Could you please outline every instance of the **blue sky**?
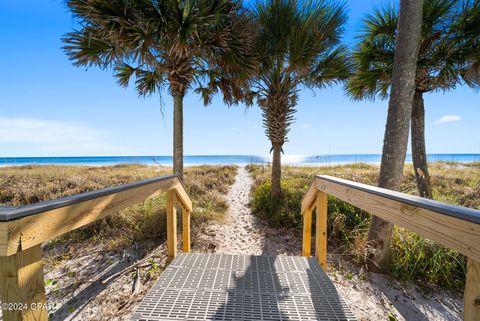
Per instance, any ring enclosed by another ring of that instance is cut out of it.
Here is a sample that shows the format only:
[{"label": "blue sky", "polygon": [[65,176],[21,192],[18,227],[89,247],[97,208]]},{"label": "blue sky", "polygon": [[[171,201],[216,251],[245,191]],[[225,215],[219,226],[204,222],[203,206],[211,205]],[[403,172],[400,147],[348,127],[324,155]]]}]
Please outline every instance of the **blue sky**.
[{"label": "blue sky", "polygon": [[[62,51],[61,36],[73,28],[75,23],[62,0],[23,1],[13,0],[1,0],[0,5],[0,38],[2,42],[0,53],[1,70],[0,77],[0,156],[65,156],[88,155],[171,155],[172,143],[172,112],[170,96],[164,94],[161,100],[157,95],[146,99],[138,98],[133,88],[123,89],[116,84],[111,72],[91,68],[87,70],[72,66]],[[344,95],[341,85],[320,91],[301,90],[296,120],[284,149],[287,154],[336,154],[381,153],[386,114],[387,101],[352,102]],[[268,154],[270,147],[261,124],[261,116],[257,107],[247,109],[243,106],[227,108],[218,97],[209,107],[204,107],[197,95],[190,93],[185,100],[185,117],[184,150],[187,155],[232,154]],[[480,153],[480,117],[479,94],[468,88],[460,88],[444,94],[438,93],[425,95],[427,147],[429,153]],[[352,45],[363,15],[383,1],[348,1],[349,19],[344,42]]]}]

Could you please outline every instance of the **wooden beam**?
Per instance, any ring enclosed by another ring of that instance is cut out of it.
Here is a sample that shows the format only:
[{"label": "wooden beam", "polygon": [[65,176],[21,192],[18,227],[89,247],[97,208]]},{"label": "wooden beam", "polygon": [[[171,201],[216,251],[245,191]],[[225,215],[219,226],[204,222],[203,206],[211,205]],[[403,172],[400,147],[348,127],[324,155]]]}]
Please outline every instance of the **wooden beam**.
[{"label": "wooden beam", "polygon": [[[463,219],[435,212],[429,209],[414,206],[398,200],[371,193],[367,190],[354,187],[350,187],[317,177],[316,182],[317,190],[323,191],[348,203],[358,207],[390,222],[406,228],[440,244],[458,251],[463,254],[477,261],[480,261],[480,224]],[[375,190],[379,189],[371,188]]]},{"label": "wooden beam", "polygon": [[182,213],[182,225],[183,245],[183,251],[186,253],[190,252],[190,226],[191,214],[189,210],[183,210]]},{"label": "wooden beam", "polygon": [[311,253],[311,240],[312,218],[312,209],[308,208],[307,208],[303,214],[303,241],[302,256],[310,257]]},{"label": "wooden beam", "polygon": [[316,255],[317,259],[319,263],[322,267],[325,272],[327,269],[327,227],[328,205],[328,195],[324,192],[318,192],[316,198]]},{"label": "wooden beam", "polygon": [[192,202],[186,191],[181,183],[179,182],[176,189],[177,195],[177,199],[182,207],[190,212],[192,212]]},{"label": "wooden beam", "polygon": [[177,217],[175,205],[176,205],[176,194],[175,190],[171,190],[167,192],[167,200],[166,204],[167,210],[167,248],[168,256],[170,260],[176,257],[177,251]]},{"label": "wooden beam", "polygon": [[24,251],[21,251],[14,255],[6,257],[0,257],[0,298],[2,305],[2,311],[4,320],[9,321],[48,321],[48,313],[44,285],[42,257],[41,248],[39,244]]},{"label": "wooden beam", "polygon": [[480,321],[480,262],[474,260],[468,257],[467,267],[467,271],[466,284],[464,294],[464,306],[463,321]]},{"label": "wooden beam", "polygon": [[315,198],[317,191],[316,185],[314,181],[309,188],[303,198],[301,204],[301,213],[303,214],[307,209],[311,208],[314,202],[315,202]]},{"label": "wooden beam", "polygon": [[108,215],[118,212],[120,210],[144,201],[149,198],[156,196],[165,191],[181,187],[181,184],[177,178],[161,181],[93,199],[67,206],[51,210],[14,220],[0,223],[0,256],[8,256],[42,243],[60,235],[88,224]]}]

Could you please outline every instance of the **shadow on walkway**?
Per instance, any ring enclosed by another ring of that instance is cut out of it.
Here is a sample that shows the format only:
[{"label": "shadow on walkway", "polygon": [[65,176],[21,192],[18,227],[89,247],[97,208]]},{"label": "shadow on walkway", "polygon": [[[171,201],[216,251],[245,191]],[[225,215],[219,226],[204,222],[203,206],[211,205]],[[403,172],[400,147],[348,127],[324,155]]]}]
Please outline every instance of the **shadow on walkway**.
[{"label": "shadow on walkway", "polygon": [[275,257],[268,257],[252,256],[250,261],[244,271],[237,272],[238,276],[235,277],[234,286],[226,290],[227,298],[227,302],[221,305],[216,311],[211,320],[233,320],[237,321],[244,320],[288,320],[288,315],[284,314],[282,307],[283,303],[287,298],[286,293],[288,289],[282,286],[277,274],[271,272],[276,270],[274,265]]},{"label": "shadow on walkway", "polygon": [[316,320],[355,320],[355,317],[346,304],[327,275],[320,266],[315,257],[308,257],[308,267],[306,270],[308,285],[309,296],[313,307],[315,311]]},{"label": "shadow on walkway", "polygon": [[314,258],[305,259],[272,255],[271,248],[267,248],[269,256],[252,256],[248,266],[235,279],[234,286],[227,289],[227,301],[216,310],[211,320],[338,320],[355,320],[353,315],[340,297],[332,283]]}]

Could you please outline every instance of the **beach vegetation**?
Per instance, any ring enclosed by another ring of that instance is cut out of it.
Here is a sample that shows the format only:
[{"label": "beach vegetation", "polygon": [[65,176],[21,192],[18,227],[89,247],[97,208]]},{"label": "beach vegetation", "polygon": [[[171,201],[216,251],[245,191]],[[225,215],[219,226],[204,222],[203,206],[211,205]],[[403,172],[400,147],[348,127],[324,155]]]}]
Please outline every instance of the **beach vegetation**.
[{"label": "beach vegetation", "polygon": [[[170,172],[171,167],[136,165],[92,166],[29,165],[27,166],[3,167],[0,179],[0,206],[16,206],[25,205],[132,182],[164,175]],[[165,195],[161,195],[133,206],[88,225],[65,234],[53,240],[51,244],[74,244],[79,242],[97,240],[104,242],[107,248],[112,250],[131,244],[154,238],[160,240],[164,239],[166,226]],[[223,195],[227,193],[230,186],[234,181],[237,170],[235,166],[194,166],[187,169],[185,173],[185,181],[186,189],[193,201],[192,224],[192,230],[201,225],[213,220],[222,220],[228,208],[227,203]]]},{"label": "beach vegetation", "polygon": [[[269,182],[269,167],[250,164],[248,168],[254,180],[251,207],[254,214],[265,219],[272,225],[302,230],[302,217],[300,213],[301,201],[312,181],[314,175],[330,175],[375,186],[378,179],[378,166],[365,164],[343,165],[319,167],[283,167],[282,201],[274,212],[268,204]],[[458,252],[439,245],[417,234],[400,227],[394,227],[392,240],[385,264],[385,271],[402,280],[412,280],[427,284],[434,284],[453,289],[461,289],[465,281],[466,258]],[[336,258],[341,258],[362,266],[367,263],[369,250],[368,241],[368,231],[371,221],[370,214],[342,201],[330,196],[328,200],[328,218],[327,222],[328,252]],[[473,208],[480,209],[480,173],[474,163],[465,166],[457,164],[439,163],[431,163],[431,176],[432,192],[435,198],[444,202]],[[402,179],[401,192],[419,196],[412,164],[407,164]]]}]

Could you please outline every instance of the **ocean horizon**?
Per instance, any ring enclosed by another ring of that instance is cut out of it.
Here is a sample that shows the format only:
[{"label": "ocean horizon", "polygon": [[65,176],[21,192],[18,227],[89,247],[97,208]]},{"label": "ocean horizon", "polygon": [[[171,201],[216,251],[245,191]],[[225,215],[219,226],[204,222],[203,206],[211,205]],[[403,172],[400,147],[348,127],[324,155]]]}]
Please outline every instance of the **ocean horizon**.
[{"label": "ocean horizon", "polygon": [[[87,165],[102,166],[126,164],[165,165],[167,166],[172,165],[172,156],[74,156],[72,157],[0,157],[0,166],[44,165]],[[331,155],[284,155],[281,162],[285,165],[308,166],[320,165],[318,166],[360,163],[379,164],[381,159],[381,154],[333,154]],[[185,166],[198,165],[236,165],[259,164],[267,164],[271,162],[271,156],[247,155],[188,155],[183,157]],[[480,162],[480,154],[428,154],[428,162],[448,162],[463,163]],[[411,155],[407,155],[406,162],[411,162]]]}]

